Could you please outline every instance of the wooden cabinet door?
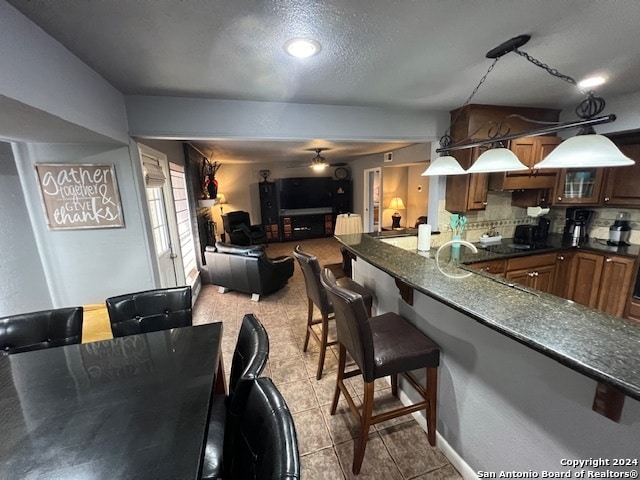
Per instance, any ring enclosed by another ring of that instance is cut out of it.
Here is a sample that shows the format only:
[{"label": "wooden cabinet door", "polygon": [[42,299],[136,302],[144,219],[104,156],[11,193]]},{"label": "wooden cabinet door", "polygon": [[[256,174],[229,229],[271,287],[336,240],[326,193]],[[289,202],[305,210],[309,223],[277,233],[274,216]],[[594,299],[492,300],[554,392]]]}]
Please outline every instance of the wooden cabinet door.
[{"label": "wooden cabinet door", "polygon": [[574,265],[573,261],[574,253],[573,251],[568,250],[560,252],[556,255],[556,269],[555,276],[551,292],[555,295],[564,298],[569,298],[569,292],[572,290],[575,279],[574,272]]},{"label": "wooden cabinet door", "polygon": [[517,270],[513,270],[507,271],[505,277],[509,280],[529,287],[533,287],[534,280],[532,273],[529,269],[521,269]]},{"label": "wooden cabinet door", "polygon": [[576,302],[596,308],[598,301],[598,294],[604,261],[604,256],[596,253],[586,252],[582,251],[575,254],[574,259],[574,272],[575,279],[569,294],[568,298]]},{"label": "wooden cabinet door", "polygon": [[605,255],[602,270],[597,308],[611,314],[622,317],[631,286],[635,263],[635,259],[614,255]]},{"label": "wooden cabinet door", "polygon": [[493,274],[495,275],[504,276],[506,269],[506,260],[489,260],[491,261],[479,262],[473,264],[469,264],[468,267],[481,271]]},{"label": "wooden cabinet door", "polygon": [[548,293],[552,293],[552,289],[553,289],[556,270],[555,269],[555,265],[549,265],[545,266],[539,267],[533,271],[532,286],[536,289]]},{"label": "wooden cabinet door", "polygon": [[598,205],[600,201],[600,196],[603,184],[604,173],[604,169],[600,168],[591,168],[582,170],[574,169],[569,170],[565,169],[560,170],[557,176],[555,191],[552,203],[555,205],[572,205],[576,204],[585,205]]},{"label": "wooden cabinet door", "polygon": [[[461,213],[474,210],[486,210],[488,191],[489,174],[483,173],[479,174],[453,175],[447,176],[446,186],[445,209],[450,212]],[[468,169],[478,156],[488,148],[487,146],[479,146],[466,151],[458,152],[453,152],[461,165],[464,169]]]},{"label": "wooden cabinet door", "polygon": [[631,145],[623,145],[619,147],[624,154],[636,161],[635,165],[624,167],[607,168],[602,193],[602,205],[625,206],[640,206],[640,144],[633,144]]}]

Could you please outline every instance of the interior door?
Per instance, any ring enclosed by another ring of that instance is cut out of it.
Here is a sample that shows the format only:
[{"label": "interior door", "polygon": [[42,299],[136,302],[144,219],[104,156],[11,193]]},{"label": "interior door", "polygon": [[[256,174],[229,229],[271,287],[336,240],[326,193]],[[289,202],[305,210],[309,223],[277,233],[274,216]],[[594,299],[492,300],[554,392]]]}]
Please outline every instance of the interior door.
[{"label": "interior door", "polygon": [[365,169],[364,172],[364,232],[381,232],[381,215],[382,211],[380,207],[382,190],[382,171],[380,167],[370,169]]},{"label": "interior door", "polygon": [[157,264],[160,277],[161,289],[186,284],[183,265],[171,184],[169,180],[169,173],[167,157],[163,154],[143,145],[139,145],[145,179],[146,193]]}]

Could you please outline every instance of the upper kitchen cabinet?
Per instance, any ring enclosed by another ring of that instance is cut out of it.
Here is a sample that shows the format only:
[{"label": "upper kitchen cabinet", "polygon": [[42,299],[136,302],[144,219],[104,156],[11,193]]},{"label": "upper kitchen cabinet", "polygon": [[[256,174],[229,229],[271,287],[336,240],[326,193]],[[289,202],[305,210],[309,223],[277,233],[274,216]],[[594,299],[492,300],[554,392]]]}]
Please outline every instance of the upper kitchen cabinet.
[{"label": "upper kitchen cabinet", "polygon": [[578,204],[597,205],[600,201],[600,196],[604,175],[604,169],[598,168],[589,168],[587,169],[563,169],[559,171],[556,182],[555,193],[552,203],[555,205],[569,205]]},{"label": "upper kitchen cabinet", "polygon": [[[530,131],[536,128],[536,124],[526,120],[527,118],[538,121],[553,122],[559,119],[559,110],[486,105],[468,105],[464,108],[451,111],[451,128],[450,133],[453,144],[485,139],[489,138],[501,125],[511,134]],[[486,206],[489,187],[489,174],[448,175],[447,180],[445,206],[446,210],[457,213],[477,210],[484,210]],[[450,152],[464,169],[468,169],[481,153],[490,146],[484,146]]]},{"label": "upper kitchen cabinet", "polygon": [[549,189],[555,186],[557,170],[551,169],[533,170],[533,166],[541,161],[561,142],[561,138],[554,136],[539,136],[535,137],[524,137],[512,140],[509,145],[509,149],[514,152],[518,159],[530,169],[529,171],[504,172],[494,173],[490,174],[489,185],[489,190],[515,190],[538,189]]},{"label": "upper kitchen cabinet", "polygon": [[635,165],[624,167],[618,167],[606,169],[602,194],[602,204],[616,206],[633,206],[640,207],[640,133],[636,133],[632,135],[623,135],[616,137],[612,136],[611,138],[625,155],[636,161]]}]

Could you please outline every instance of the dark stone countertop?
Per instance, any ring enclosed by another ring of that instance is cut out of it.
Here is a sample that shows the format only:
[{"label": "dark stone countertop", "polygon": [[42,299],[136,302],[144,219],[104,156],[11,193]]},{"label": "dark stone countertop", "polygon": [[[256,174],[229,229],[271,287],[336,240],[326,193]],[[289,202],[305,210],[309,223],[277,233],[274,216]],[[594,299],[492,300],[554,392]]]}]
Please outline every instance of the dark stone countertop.
[{"label": "dark stone countertop", "polygon": [[[473,273],[454,266],[445,266],[441,269],[453,275],[468,275],[463,278],[451,278],[436,267],[434,250],[420,254],[387,244],[368,234],[355,234],[335,237],[352,253],[424,294],[434,298],[472,318],[490,328],[519,342],[591,378],[614,386],[632,398],[640,401],[640,323],[619,318],[550,294],[508,283],[498,277]],[[440,259],[447,261],[444,249]],[[538,250],[534,253],[541,253],[546,250]]]}]

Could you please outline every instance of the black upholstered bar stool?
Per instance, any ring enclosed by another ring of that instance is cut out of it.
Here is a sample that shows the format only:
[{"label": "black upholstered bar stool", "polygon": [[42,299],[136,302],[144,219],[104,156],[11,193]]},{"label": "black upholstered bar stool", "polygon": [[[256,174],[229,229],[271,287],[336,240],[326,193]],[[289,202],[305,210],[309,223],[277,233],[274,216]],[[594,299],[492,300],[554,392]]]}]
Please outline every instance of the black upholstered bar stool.
[{"label": "black upholstered bar stool", "polygon": [[[358,475],[363,461],[370,426],[383,421],[420,410],[426,409],[429,444],[435,446],[437,387],[437,378],[440,350],[439,346],[401,316],[391,312],[368,318],[362,296],[339,285],[330,270],[325,268],[321,273],[321,281],[334,308],[339,348],[339,363],[336,387],[330,414],[335,414],[340,394],[344,394],[351,410],[359,421],[359,435],[355,440],[352,472]],[[392,394],[397,397],[398,374],[402,374],[421,396],[423,400],[414,404],[372,415],[374,396],[374,380],[391,375]],[[364,381],[364,397],[360,410],[356,405],[343,380],[361,374]],[[409,372],[421,368],[426,368],[426,389],[417,383]],[[345,372],[347,351],[359,368]]]},{"label": "black upholstered bar stool", "polygon": [[[324,364],[327,348],[338,343],[334,340],[329,341],[328,337],[329,323],[334,317],[334,309],[328,298],[325,290],[320,283],[320,274],[321,268],[316,256],[303,252],[299,244],[294,248],[294,256],[297,260],[303,272],[308,300],[308,311],[307,328],[303,350],[307,351],[309,339],[311,334],[320,345],[320,355],[316,377],[319,381],[322,377]],[[367,289],[347,277],[342,277],[336,281],[340,286],[359,293],[362,297],[367,314],[371,316],[372,295]],[[314,320],[313,316],[315,304],[321,314],[321,319]],[[320,335],[312,327],[318,324],[322,325]]]}]

